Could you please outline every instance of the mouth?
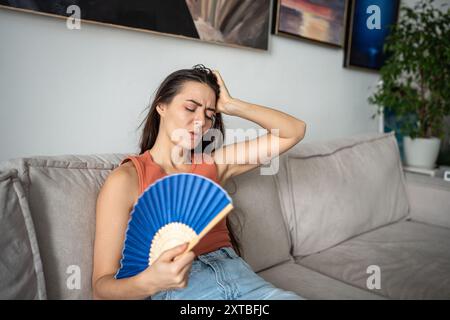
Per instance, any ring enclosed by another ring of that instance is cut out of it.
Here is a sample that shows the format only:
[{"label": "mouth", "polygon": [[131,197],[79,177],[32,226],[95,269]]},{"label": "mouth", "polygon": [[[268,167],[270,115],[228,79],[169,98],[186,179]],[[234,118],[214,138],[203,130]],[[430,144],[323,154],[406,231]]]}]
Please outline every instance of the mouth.
[{"label": "mouth", "polygon": [[199,140],[197,139],[201,138],[201,134],[196,133],[192,132],[189,132],[192,140]]}]

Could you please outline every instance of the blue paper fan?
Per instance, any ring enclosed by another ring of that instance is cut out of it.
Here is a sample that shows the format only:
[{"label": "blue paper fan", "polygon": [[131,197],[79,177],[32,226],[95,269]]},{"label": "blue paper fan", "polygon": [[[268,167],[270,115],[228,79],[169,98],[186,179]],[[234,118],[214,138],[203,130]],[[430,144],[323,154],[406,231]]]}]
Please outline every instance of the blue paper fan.
[{"label": "blue paper fan", "polygon": [[115,276],[117,279],[130,277],[144,271],[164,251],[184,242],[190,242],[187,251],[192,249],[205,234],[228,214],[233,208],[232,199],[222,187],[213,181],[203,176],[190,173],[180,173],[166,176],[156,181],[143,192],[134,206],[129,220],[119,269]]}]

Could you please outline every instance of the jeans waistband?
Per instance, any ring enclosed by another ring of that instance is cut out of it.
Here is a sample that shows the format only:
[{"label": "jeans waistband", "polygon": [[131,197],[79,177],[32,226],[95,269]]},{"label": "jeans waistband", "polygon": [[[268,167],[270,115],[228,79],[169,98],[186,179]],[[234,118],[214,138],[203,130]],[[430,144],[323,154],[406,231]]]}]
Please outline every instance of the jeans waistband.
[{"label": "jeans waistband", "polygon": [[195,260],[201,260],[201,258],[211,258],[216,257],[235,258],[239,256],[237,254],[232,247],[222,247],[214,251],[206,253],[196,257]]}]

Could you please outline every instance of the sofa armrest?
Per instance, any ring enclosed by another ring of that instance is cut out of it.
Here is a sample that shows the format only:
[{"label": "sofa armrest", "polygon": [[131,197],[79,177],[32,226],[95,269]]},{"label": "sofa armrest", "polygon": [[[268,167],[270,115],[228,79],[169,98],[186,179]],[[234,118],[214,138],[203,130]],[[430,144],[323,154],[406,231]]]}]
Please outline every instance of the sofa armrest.
[{"label": "sofa armrest", "polygon": [[450,228],[450,182],[444,181],[443,179],[406,172],[405,175],[406,188],[410,206],[409,218],[412,220],[448,228]]}]

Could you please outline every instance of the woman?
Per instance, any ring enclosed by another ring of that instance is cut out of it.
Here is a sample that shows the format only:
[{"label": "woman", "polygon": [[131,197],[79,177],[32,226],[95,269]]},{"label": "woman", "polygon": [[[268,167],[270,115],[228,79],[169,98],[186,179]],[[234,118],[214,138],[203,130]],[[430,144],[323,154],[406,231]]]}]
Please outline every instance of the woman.
[{"label": "woman", "polygon": [[[92,278],[94,298],[99,299],[238,299],[303,299],[294,293],[277,288],[254,273],[250,267],[233,249],[234,238],[224,219],[205,235],[192,251],[186,252],[187,244],[183,244],[163,252],[156,261],[144,271],[130,278],[118,279],[114,277],[119,267],[129,215],[140,194],[155,180],[166,175],[179,172],[191,172],[203,175],[224,186],[229,178],[239,175],[254,168],[286,151],[303,139],[307,127],[304,122],[284,113],[265,107],[248,103],[231,97],[219,73],[198,64],[191,69],[179,70],[169,75],[160,85],[149,111],[141,139],[141,151],[139,155],[126,157],[116,169],[111,172],[101,189],[97,200],[93,274]],[[217,147],[208,153],[204,150],[211,146],[205,143],[202,138],[211,132],[224,133],[221,113],[254,121],[269,132],[252,140]],[[200,152],[192,152],[200,148]]]}]

